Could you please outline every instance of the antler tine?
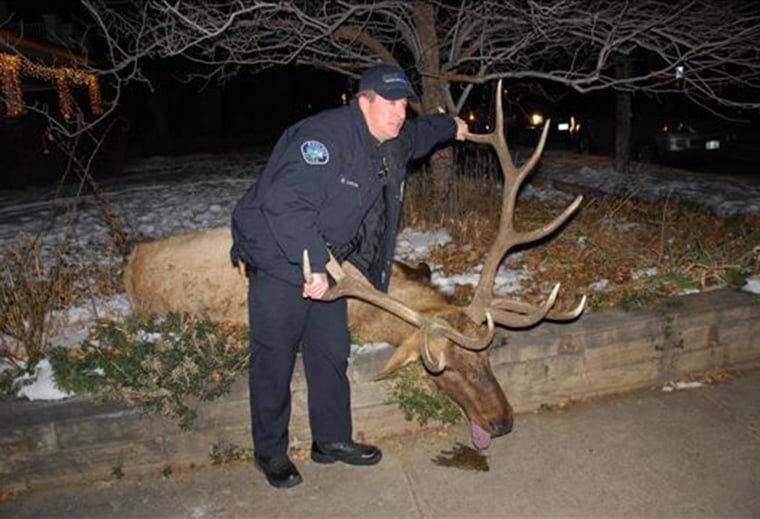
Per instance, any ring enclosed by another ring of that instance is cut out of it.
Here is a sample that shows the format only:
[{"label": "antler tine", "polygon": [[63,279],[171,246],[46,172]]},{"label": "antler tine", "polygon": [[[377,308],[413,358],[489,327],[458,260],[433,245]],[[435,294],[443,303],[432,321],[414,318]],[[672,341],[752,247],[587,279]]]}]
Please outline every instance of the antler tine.
[{"label": "antler tine", "polygon": [[[491,308],[501,310],[505,313],[500,313],[499,317],[503,316],[507,312],[513,315],[518,315],[523,316],[535,313],[536,309],[534,305],[521,301],[510,299],[499,298],[494,300]],[[587,301],[587,297],[583,295],[580,302],[571,310],[567,311],[550,310],[544,318],[554,321],[570,321],[580,316],[584,311]],[[500,324],[509,325],[497,319]]]},{"label": "antler tine", "polygon": [[522,303],[524,312],[516,312],[512,310],[511,305],[512,301],[501,299],[494,300],[489,310],[495,313],[495,318],[499,324],[511,328],[524,328],[532,326],[544,320],[551,310],[556,301],[559,290],[560,284],[557,283],[548,297],[542,304],[537,306],[526,303]]},{"label": "antler tine", "polygon": [[562,312],[556,311],[549,312],[547,319],[555,321],[570,321],[575,319],[581,315],[585,309],[587,301],[586,295],[583,295],[579,304],[573,309],[569,311]]},{"label": "antler tine", "polygon": [[487,329],[486,333],[479,337],[471,337],[463,334],[457,331],[452,327],[440,319],[434,319],[434,325],[431,329],[432,332],[438,332],[451,340],[463,348],[475,351],[479,351],[487,348],[492,341],[495,334],[495,320],[491,312],[486,312]]},{"label": "antler tine", "polygon": [[514,227],[514,215],[520,186],[539,162],[546,143],[551,120],[547,120],[538,143],[530,158],[518,170],[513,164],[507,144],[503,120],[502,97],[502,84],[500,80],[497,87],[496,104],[496,128],[488,134],[466,134],[467,140],[492,145],[498,156],[504,181],[501,214],[497,236],[487,254],[484,266],[470,306],[466,310],[467,315],[476,322],[483,322],[486,309],[492,308],[497,323],[507,326],[513,325],[520,327],[535,324],[548,315],[555,298],[550,298],[538,308],[531,306],[529,310],[520,315],[501,311],[493,304],[494,300],[493,288],[497,270],[506,253],[515,246],[535,241],[550,234],[566,222],[582,203],[582,197],[578,196],[564,211],[549,223],[537,229],[525,232],[517,232]]},{"label": "antler tine", "polygon": [[[472,337],[462,334],[442,319],[421,314],[397,299],[374,288],[371,284],[351,263],[347,262],[343,266],[329,252],[329,260],[326,266],[328,272],[336,282],[325,294],[322,299],[328,301],[343,297],[352,297],[370,303],[386,311],[419,328],[443,335],[462,347],[475,350],[484,349],[492,340],[495,333],[495,326],[492,317],[487,316],[488,328],[485,334],[481,336]],[[312,274],[310,264],[308,251],[304,249],[303,258],[303,269],[304,279],[308,282]]]},{"label": "antler tine", "polygon": [[442,373],[446,367],[445,353],[442,351],[440,352],[438,362],[434,362],[431,352],[430,353],[429,339],[430,334],[428,329],[424,328],[421,330],[422,342],[420,349],[421,353],[421,359],[426,369],[431,373],[435,375]]},{"label": "antler tine", "polygon": [[579,207],[583,200],[583,195],[578,195],[571,204],[549,223],[535,230],[525,232],[517,233],[515,238],[510,248],[521,244],[534,242],[550,234],[563,225]]},{"label": "antler tine", "polygon": [[[331,301],[343,297],[353,297],[366,301],[390,312],[411,324],[420,327],[424,320],[423,316],[393,297],[376,290],[358,271],[348,273],[330,252],[329,260],[326,266],[328,272],[336,282],[323,296],[322,300]],[[308,251],[304,249],[303,258],[304,279],[308,281],[311,271]]]},{"label": "antler tine", "polygon": [[490,144],[496,151],[505,180],[505,182],[509,182],[510,176],[514,176],[518,173],[506,144],[506,131],[503,119],[502,82],[500,79],[497,84],[497,92],[495,102],[495,116],[496,120],[494,130],[486,134],[476,134],[468,132],[465,133],[465,139],[472,142],[484,144]]},{"label": "antler tine", "polygon": [[422,343],[420,348],[422,361],[427,370],[435,375],[441,373],[446,367],[445,351],[441,351],[437,362],[433,362],[433,357],[430,351],[429,341],[429,337],[437,331],[454,342],[461,347],[475,351],[479,351],[487,348],[492,341],[495,333],[495,327],[494,320],[490,312],[486,312],[488,332],[481,338],[472,338],[459,333],[451,334],[451,327],[436,328],[437,320],[432,320],[425,324],[421,329]]}]

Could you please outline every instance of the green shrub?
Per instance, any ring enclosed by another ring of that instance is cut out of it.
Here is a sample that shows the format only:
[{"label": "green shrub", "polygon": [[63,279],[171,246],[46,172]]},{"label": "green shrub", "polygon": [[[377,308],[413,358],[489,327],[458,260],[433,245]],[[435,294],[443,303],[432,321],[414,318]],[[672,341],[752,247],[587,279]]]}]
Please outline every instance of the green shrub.
[{"label": "green shrub", "polygon": [[397,404],[404,413],[407,420],[416,419],[420,425],[426,425],[431,419],[450,424],[462,422],[463,415],[457,404],[435,388],[425,375],[424,369],[420,364],[414,363],[396,371],[392,379],[391,402]]},{"label": "green shrub", "polygon": [[84,341],[78,349],[52,348],[49,357],[58,385],[62,390],[103,400],[122,401],[140,406],[147,412],[157,413],[175,419],[182,428],[189,428],[198,413],[192,406],[192,401],[209,401],[227,393],[236,376],[247,366],[248,356],[247,328],[192,318],[184,315],[172,314],[163,320],[153,316],[134,316],[124,322],[104,322],[97,325],[94,340]]}]

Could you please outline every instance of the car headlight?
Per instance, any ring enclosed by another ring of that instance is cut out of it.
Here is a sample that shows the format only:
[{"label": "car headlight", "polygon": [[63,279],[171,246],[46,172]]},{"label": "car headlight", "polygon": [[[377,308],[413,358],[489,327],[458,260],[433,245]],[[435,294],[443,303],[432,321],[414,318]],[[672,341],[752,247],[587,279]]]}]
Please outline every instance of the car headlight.
[{"label": "car headlight", "polygon": [[540,126],[544,124],[544,118],[542,114],[538,113],[534,113],[530,115],[529,119],[531,126]]}]

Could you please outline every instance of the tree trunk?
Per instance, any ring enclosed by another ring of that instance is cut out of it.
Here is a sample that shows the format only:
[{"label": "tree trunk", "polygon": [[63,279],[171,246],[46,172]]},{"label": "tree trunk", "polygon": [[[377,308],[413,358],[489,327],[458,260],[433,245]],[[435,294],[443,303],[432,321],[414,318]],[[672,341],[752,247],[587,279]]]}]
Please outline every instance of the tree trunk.
[{"label": "tree trunk", "polygon": [[[616,117],[615,146],[615,160],[614,166],[617,171],[628,173],[630,170],[631,148],[631,121],[632,117],[631,100],[631,92],[619,91],[616,95]],[[616,74],[619,79],[630,77],[632,72],[632,59],[627,56],[622,56],[616,67]]]},{"label": "tree trunk", "polygon": [[618,92],[616,95],[616,122],[615,145],[615,170],[622,172],[629,172],[630,168],[631,150],[631,119],[632,115],[631,106],[631,94],[628,92]]},{"label": "tree trunk", "polygon": [[209,140],[223,135],[224,131],[223,122],[223,87],[216,85],[211,85],[199,94],[197,120],[199,127],[196,131],[197,135]]},{"label": "tree trunk", "polygon": [[[436,113],[441,108],[446,109],[444,90],[447,86],[440,73],[440,64],[439,45],[435,25],[435,8],[432,3],[422,2],[415,2],[412,9],[413,15],[418,31],[421,46],[423,50],[418,59],[417,68],[421,74],[422,93],[421,94],[422,113]],[[447,202],[454,168],[454,157],[450,146],[435,152],[431,157],[430,166],[431,183],[434,199]]]},{"label": "tree trunk", "polygon": [[168,151],[169,144],[169,129],[163,97],[157,90],[149,94],[147,106],[147,110],[150,114],[150,127],[146,133],[147,139],[142,142],[142,150],[144,154],[165,153]]}]

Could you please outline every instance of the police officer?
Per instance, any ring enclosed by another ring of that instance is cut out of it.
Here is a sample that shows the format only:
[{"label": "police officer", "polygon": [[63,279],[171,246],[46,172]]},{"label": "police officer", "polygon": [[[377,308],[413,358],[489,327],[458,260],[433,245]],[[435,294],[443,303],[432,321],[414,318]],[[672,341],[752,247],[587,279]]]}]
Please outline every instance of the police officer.
[{"label": "police officer", "polygon": [[[311,458],[318,463],[342,462],[354,465],[371,465],[379,462],[382,455],[377,447],[353,442],[349,383],[346,374],[350,347],[346,300],[320,301],[330,284],[325,268],[329,248],[339,260],[348,260],[358,267],[378,289],[387,290],[401,205],[401,188],[409,160],[427,155],[436,144],[455,138],[462,139],[467,125],[460,119],[441,114],[420,116],[406,122],[407,100],[415,95],[406,74],[396,66],[384,64],[367,69],[360,78],[359,91],[348,106],[327,110],[293,125],[280,137],[262,175],[237,204],[232,217],[233,246],[231,253],[233,262],[244,261],[249,278],[249,319],[251,334],[249,385],[255,463],[271,485],[280,488],[295,486],[303,480],[287,454],[291,400],[290,385],[297,349],[301,347],[308,391],[308,409],[312,438]],[[303,250],[308,249],[313,276],[310,282],[304,283],[302,266]]]}]

